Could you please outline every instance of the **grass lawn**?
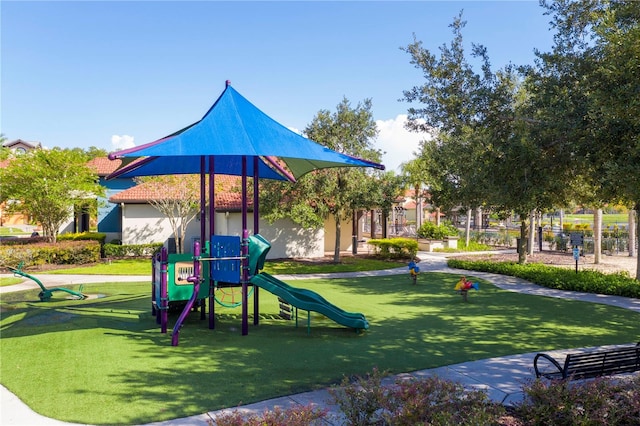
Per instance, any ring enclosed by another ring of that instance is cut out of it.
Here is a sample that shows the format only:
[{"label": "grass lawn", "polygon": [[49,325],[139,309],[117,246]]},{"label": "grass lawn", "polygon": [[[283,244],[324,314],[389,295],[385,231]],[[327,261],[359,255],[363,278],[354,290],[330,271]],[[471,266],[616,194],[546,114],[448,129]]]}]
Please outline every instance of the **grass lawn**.
[{"label": "grass lawn", "polygon": [[[415,287],[407,275],[350,279],[291,281],[292,286],[314,290],[346,311],[365,313],[371,328],[360,335],[312,312],[311,333],[307,335],[305,311],[299,328],[293,322],[277,319],[278,299],[264,290],[260,292],[260,325],[254,326],[250,320],[249,336],[241,336],[241,309],[216,306],[217,328],[210,331],[196,312],[189,317],[180,335],[180,346],[172,348],[170,332],[163,336],[150,313],[149,283],[84,285],[84,293],[104,296],[82,301],[59,298],[39,303],[36,290],[5,294],[2,298],[0,382],[38,413],[64,421],[91,424],[138,424],[177,418],[338,384],[344,375],[364,375],[375,367],[397,373],[498,356],[553,349],[637,342],[640,314],[610,306],[511,293],[480,281],[480,291],[470,293],[468,304],[452,290],[460,276],[434,273],[422,273]],[[176,313],[170,317],[170,327],[176,321]]]},{"label": "grass lawn", "polygon": [[[603,227],[616,225],[627,227],[628,225],[628,214],[624,213],[624,214],[617,213],[615,214],[602,214]],[[564,223],[577,223],[582,224],[586,223],[593,224],[594,219],[593,214],[564,214]]]},{"label": "grass lawn", "polygon": [[[342,256],[340,263],[323,262],[291,260],[271,260],[266,262],[264,271],[271,274],[300,274],[346,272],[377,270],[406,266],[408,262],[359,257]],[[34,271],[33,274],[74,274],[97,275],[151,275],[151,259],[132,259],[130,260],[114,260],[108,263],[86,266],[81,266],[38,272]]]}]

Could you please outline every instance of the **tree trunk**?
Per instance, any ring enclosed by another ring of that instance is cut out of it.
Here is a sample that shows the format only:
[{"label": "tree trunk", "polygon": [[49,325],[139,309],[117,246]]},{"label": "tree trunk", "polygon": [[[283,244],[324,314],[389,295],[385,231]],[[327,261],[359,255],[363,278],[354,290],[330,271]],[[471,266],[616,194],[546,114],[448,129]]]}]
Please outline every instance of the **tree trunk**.
[{"label": "tree trunk", "polygon": [[435,211],[436,215],[435,222],[436,226],[440,226],[441,222],[440,215],[441,212],[440,207],[437,207]]},{"label": "tree trunk", "polygon": [[358,242],[358,214],[355,210],[352,214],[352,254],[355,255],[357,254]]},{"label": "tree trunk", "polygon": [[[634,225],[635,223],[635,241],[633,241],[633,245],[634,244],[638,243],[639,248],[640,246],[640,233],[638,233],[638,227],[640,223],[640,214],[638,214],[638,210],[640,207],[640,203],[636,203],[634,215],[635,217]],[[637,258],[636,275],[636,280],[640,281],[640,255],[636,254]]]},{"label": "tree trunk", "polygon": [[628,215],[628,238],[629,256],[631,257],[635,256],[635,246],[637,229],[636,224],[636,220],[637,210],[629,210]]},{"label": "tree trunk", "polygon": [[564,234],[564,210],[562,209],[560,209],[559,214],[559,219],[560,233],[563,234]]},{"label": "tree trunk", "polygon": [[593,227],[594,235],[594,263],[598,265],[601,261],[602,233],[602,209],[598,209],[594,210],[594,229]]},{"label": "tree trunk", "polygon": [[382,231],[382,238],[388,238],[388,218],[385,212],[381,210]]},{"label": "tree trunk", "polygon": [[520,235],[519,243],[517,244],[518,258],[518,264],[526,264],[526,257],[525,246],[524,242],[526,241],[527,233],[527,226],[526,221],[521,218]]},{"label": "tree trunk", "polygon": [[[341,230],[341,224],[340,215],[336,213],[335,218],[336,231],[335,238],[336,238],[334,250],[334,255],[333,262],[335,263],[339,263],[340,261],[340,252]],[[373,222],[372,225],[373,227]]]},{"label": "tree trunk", "polygon": [[529,256],[532,256],[534,252],[534,245],[535,239],[534,241],[535,235],[536,211],[535,209],[530,211],[529,226],[528,245],[528,249],[527,251]]},{"label": "tree trunk", "polygon": [[470,243],[470,231],[471,227],[470,222],[471,222],[472,210],[468,208],[467,213],[465,231],[466,239],[465,244],[466,242],[466,247],[468,247]]},{"label": "tree trunk", "polygon": [[375,239],[376,238],[375,227],[375,212],[376,211],[372,210],[370,212],[370,237],[371,239]]}]

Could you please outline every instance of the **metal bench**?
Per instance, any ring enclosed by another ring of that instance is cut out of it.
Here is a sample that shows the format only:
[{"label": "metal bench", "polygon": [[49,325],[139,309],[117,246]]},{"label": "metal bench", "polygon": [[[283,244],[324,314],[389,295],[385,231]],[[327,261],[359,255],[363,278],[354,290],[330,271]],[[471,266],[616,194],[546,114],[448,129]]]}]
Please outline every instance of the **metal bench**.
[{"label": "metal bench", "polygon": [[549,355],[542,353],[538,353],[534,359],[534,367],[537,378],[542,377],[550,379],[573,379],[578,380],[640,371],[640,342],[634,346],[621,347],[607,350],[593,351],[578,353],[572,353],[567,355],[564,362],[564,366],[561,366],[559,362]]}]

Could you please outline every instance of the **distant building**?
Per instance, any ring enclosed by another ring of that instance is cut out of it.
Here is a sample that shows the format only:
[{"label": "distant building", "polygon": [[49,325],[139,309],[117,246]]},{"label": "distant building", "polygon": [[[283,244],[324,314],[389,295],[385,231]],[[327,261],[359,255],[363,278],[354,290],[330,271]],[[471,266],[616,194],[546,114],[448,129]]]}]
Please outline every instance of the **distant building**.
[{"label": "distant building", "polygon": [[16,139],[16,140],[3,143],[3,148],[9,149],[16,154],[22,154],[34,149],[41,149],[42,147],[41,142],[31,142],[25,141],[21,139]]}]

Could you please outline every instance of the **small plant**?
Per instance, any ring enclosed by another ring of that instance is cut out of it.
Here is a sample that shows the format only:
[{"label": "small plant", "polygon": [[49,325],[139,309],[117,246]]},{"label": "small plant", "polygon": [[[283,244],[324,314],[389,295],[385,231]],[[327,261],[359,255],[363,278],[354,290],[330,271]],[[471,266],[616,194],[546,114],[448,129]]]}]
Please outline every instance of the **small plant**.
[{"label": "small plant", "polygon": [[385,372],[381,372],[375,367],[372,372],[365,377],[345,377],[339,387],[330,388],[329,392],[332,397],[332,402],[336,403],[345,417],[348,425],[362,425],[377,424],[383,419],[381,411],[387,396],[388,390],[382,386],[382,379],[389,374]]},{"label": "small plant", "polygon": [[396,258],[394,259],[403,258],[413,259],[416,255],[418,250],[418,244],[416,240],[405,238],[393,238],[389,239],[371,239],[366,242],[370,245],[376,248],[376,254],[385,259]]},{"label": "small plant", "polygon": [[536,380],[524,387],[525,398],[523,402],[516,406],[514,411],[516,416],[525,424],[556,425],[560,426],[565,425],[640,425],[640,377],[629,380],[614,380],[610,378],[601,378],[578,383],[574,383],[560,380],[556,381]]},{"label": "small plant", "polygon": [[394,384],[385,386],[382,379],[387,375],[374,368],[372,373],[363,378],[358,377],[354,379],[345,378],[340,386],[330,390],[334,403],[338,404],[346,420],[346,425],[408,425],[421,424],[444,425],[477,424],[496,424],[498,419],[506,412],[503,407],[490,401],[484,391],[466,391],[462,384],[442,379],[435,376],[422,379],[397,380]]},{"label": "small plant", "polygon": [[260,415],[244,415],[236,410],[230,413],[225,413],[215,417],[215,422],[209,422],[210,425],[223,426],[302,426],[325,425],[326,410],[321,410],[310,405],[295,407],[284,410],[277,408],[272,411],[266,411]]},{"label": "small plant", "polygon": [[430,239],[442,240],[449,236],[458,236],[459,234],[457,228],[450,223],[444,223],[437,226],[431,222],[424,222],[417,231],[417,235],[421,238]]}]

